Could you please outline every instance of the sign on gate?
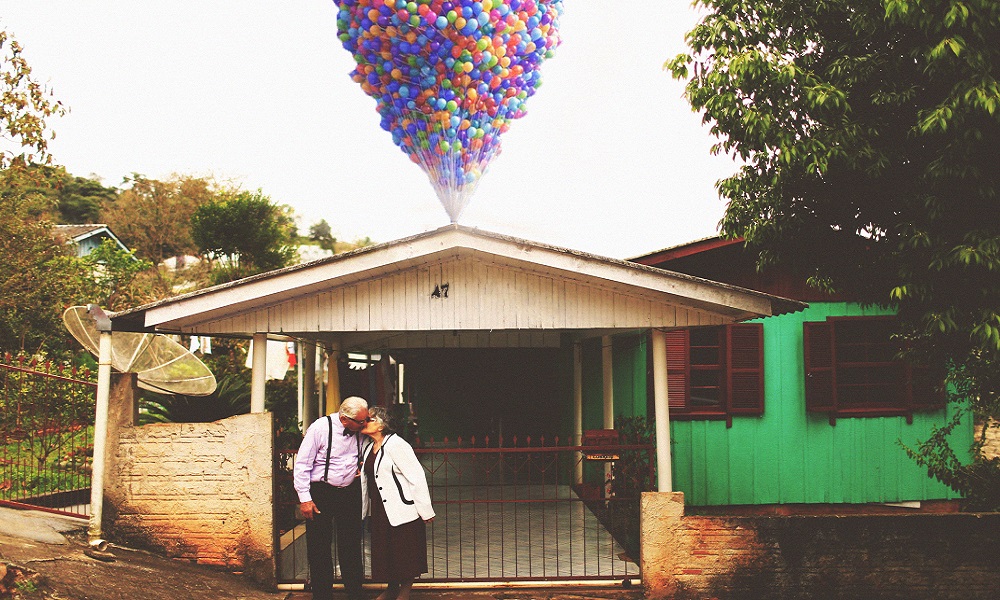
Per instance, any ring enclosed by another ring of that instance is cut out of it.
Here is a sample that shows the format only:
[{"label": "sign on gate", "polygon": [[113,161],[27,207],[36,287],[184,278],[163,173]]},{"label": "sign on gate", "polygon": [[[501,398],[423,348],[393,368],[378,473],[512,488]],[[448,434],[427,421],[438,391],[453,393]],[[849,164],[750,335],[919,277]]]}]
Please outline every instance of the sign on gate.
[{"label": "sign on gate", "polygon": [[[581,439],[581,445],[585,448],[584,453],[584,459],[591,461],[616,461],[620,459],[618,454],[601,447],[615,446],[619,445],[619,436],[617,430],[609,429],[602,429],[598,430],[587,430],[583,431]],[[594,447],[590,450],[586,450],[587,447]]]}]

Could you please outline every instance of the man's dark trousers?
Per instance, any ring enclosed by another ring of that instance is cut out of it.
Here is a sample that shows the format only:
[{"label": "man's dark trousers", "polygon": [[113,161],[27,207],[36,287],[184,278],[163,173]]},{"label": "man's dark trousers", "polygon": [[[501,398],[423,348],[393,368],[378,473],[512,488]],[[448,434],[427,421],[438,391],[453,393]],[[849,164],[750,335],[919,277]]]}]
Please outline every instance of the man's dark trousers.
[{"label": "man's dark trousers", "polygon": [[332,600],[333,575],[332,550],[333,522],[336,521],[338,558],[345,590],[349,598],[360,598],[363,575],[363,565],[361,545],[362,534],[360,478],[356,478],[349,486],[338,488],[323,482],[312,482],[310,488],[312,499],[320,513],[311,520],[306,520],[307,549],[313,600]]}]

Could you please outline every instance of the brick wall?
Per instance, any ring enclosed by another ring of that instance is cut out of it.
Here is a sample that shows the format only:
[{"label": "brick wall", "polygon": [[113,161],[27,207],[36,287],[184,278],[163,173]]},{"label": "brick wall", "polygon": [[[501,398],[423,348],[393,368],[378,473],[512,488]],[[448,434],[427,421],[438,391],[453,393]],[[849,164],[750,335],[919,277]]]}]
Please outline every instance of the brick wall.
[{"label": "brick wall", "polygon": [[804,598],[957,599],[996,598],[1000,583],[1000,514],[928,514],[894,515],[708,517],[683,515],[683,493],[646,493],[642,500],[641,559],[646,598],[734,598]]},{"label": "brick wall", "polygon": [[113,398],[112,416],[120,415],[126,422],[112,428],[115,455],[110,463],[105,495],[110,506],[105,519],[112,538],[153,548],[170,556],[245,572],[255,580],[265,584],[274,582],[272,487],[273,426],[271,413],[240,415],[212,423],[156,424],[136,427],[127,422],[133,413],[128,407],[128,399]]}]

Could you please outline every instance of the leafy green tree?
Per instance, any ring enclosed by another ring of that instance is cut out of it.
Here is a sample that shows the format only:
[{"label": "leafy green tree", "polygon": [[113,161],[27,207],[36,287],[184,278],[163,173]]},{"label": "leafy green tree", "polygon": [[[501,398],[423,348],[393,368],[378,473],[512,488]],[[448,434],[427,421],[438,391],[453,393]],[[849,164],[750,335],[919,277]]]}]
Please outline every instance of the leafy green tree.
[{"label": "leafy green tree", "polygon": [[[731,154],[744,163],[736,174],[716,184],[728,206],[720,227],[725,235],[744,237],[763,265],[781,263],[795,267],[816,285],[845,292],[865,302],[897,307],[907,335],[931,364],[950,364],[959,378],[976,372],[962,366],[984,360],[997,365],[1000,335],[1000,221],[996,216],[1000,163],[996,149],[1000,143],[1000,4],[992,0],[829,0],[807,3],[784,0],[698,0],[705,17],[686,37],[690,50],[666,64],[675,77],[687,80],[686,97],[719,139],[713,151]],[[996,389],[973,385],[982,394],[971,399],[980,416],[996,410]]]},{"label": "leafy green tree", "polygon": [[295,258],[295,249],[290,245],[295,236],[294,223],[288,209],[272,202],[270,198],[261,192],[234,191],[223,195],[221,199],[202,205],[195,211],[191,222],[194,240],[201,255],[208,257],[214,264],[213,272],[217,282],[229,281],[289,265]]},{"label": "leafy green tree", "polygon": [[138,259],[134,256],[134,252],[123,250],[113,240],[107,239],[82,259],[91,272],[91,286],[92,301],[107,309],[115,311],[124,309],[156,299],[152,291],[141,284],[141,275],[156,268],[150,261]]},{"label": "leafy green tree", "polygon": [[[84,297],[88,271],[67,246],[57,243],[53,235],[51,222],[33,216],[39,197],[8,191],[0,194],[0,214],[4,215],[0,222],[0,350],[35,352],[48,343],[59,346],[66,335],[61,323],[61,312],[72,300]],[[0,179],[6,182],[8,190],[17,189],[10,180],[15,176],[11,169],[0,173]]]},{"label": "leafy green tree", "polygon": [[[32,165],[25,168],[26,174],[31,176],[20,178],[18,193],[29,193],[43,196],[48,200],[43,211],[46,217],[56,223],[67,224],[98,223],[103,205],[113,203],[119,193],[115,188],[105,187],[97,179],[72,176],[62,166],[40,165]],[[9,192],[14,190],[0,190],[0,193]]]},{"label": "leafy green tree", "polygon": [[79,224],[98,223],[103,206],[113,203],[117,197],[118,191],[114,188],[104,186],[98,179],[73,176],[60,167],[62,179],[57,189],[58,209],[58,222],[65,224]]},{"label": "leafy green tree", "polygon": [[318,243],[320,247],[326,250],[335,251],[337,240],[332,234],[331,226],[324,219],[310,226],[309,233],[309,239]]}]

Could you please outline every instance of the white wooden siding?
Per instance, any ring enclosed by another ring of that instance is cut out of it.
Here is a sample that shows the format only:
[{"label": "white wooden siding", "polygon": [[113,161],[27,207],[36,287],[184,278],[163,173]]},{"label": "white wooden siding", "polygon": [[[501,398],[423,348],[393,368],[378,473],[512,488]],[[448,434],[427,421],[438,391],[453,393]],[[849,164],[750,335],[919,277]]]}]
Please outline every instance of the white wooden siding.
[{"label": "white wooden siding", "polygon": [[[490,261],[466,254],[433,262],[285,300],[212,321],[205,321],[183,328],[187,332],[210,331],[217,334],[340,332],[427,332],[427,346],[468,344],[471,338],[484,345],[499,344],[498,337],[488,332],[506,332],[507,340],[524,346],[552,344],[553,337],[545,333],[559,330],[648,328],[725,323],[722,316],[683,305],[662,293],[598,280],[583,281],[566,278],[566,274],[531,270],[523,266]],[[523,330],[538,330],[536,343],[523,343],[531,337]]]}]

